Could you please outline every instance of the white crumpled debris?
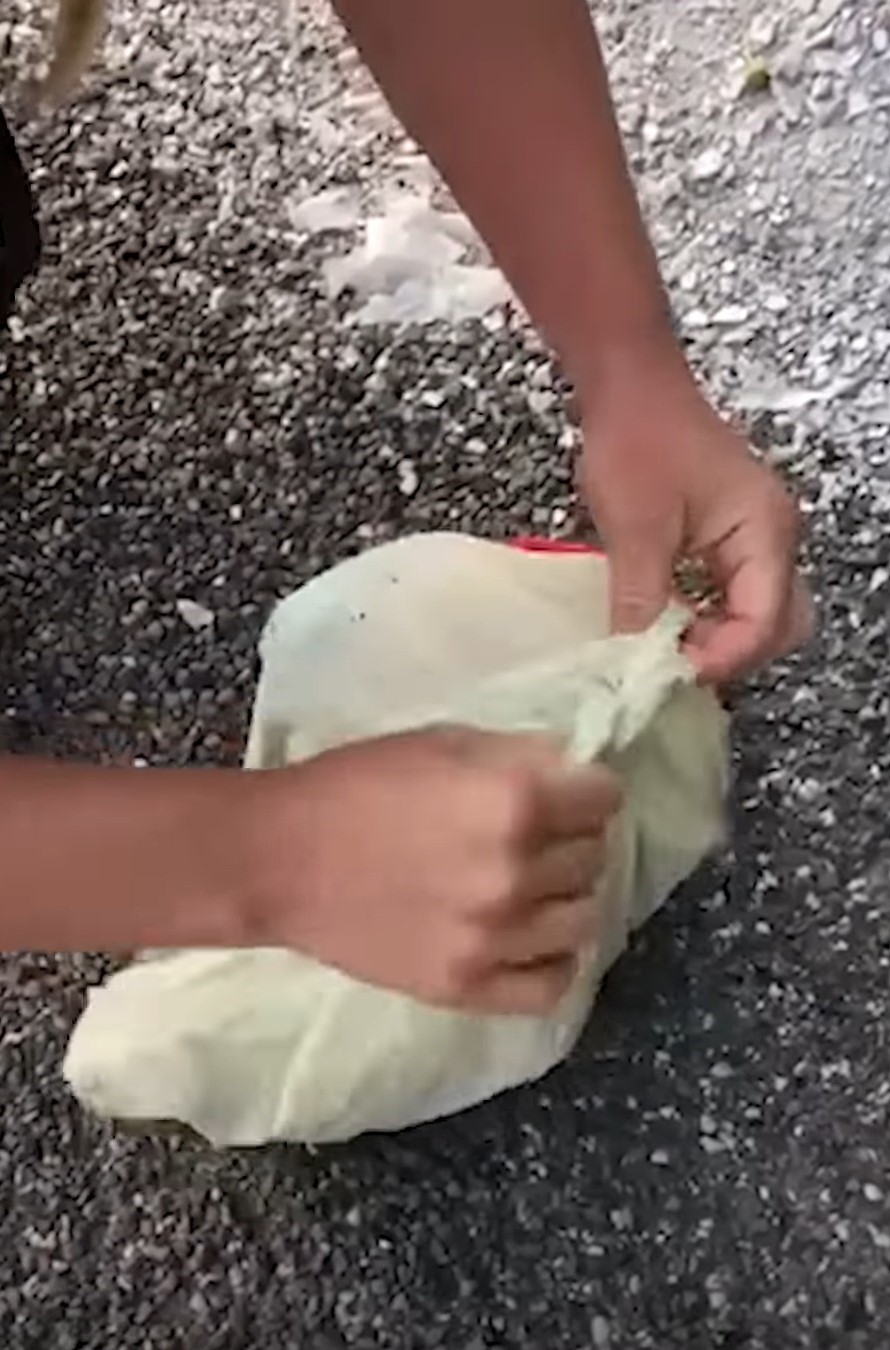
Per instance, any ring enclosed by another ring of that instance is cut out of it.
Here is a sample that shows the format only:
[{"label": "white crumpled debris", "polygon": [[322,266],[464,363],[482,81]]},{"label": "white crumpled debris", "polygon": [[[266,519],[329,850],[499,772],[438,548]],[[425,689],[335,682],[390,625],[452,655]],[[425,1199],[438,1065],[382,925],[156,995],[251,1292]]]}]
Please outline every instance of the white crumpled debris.
[{"label": "white crumpled debris", "polygon": [[176,600],[176,609],[179,616],[192,631],[198,632],[207,630],[214,625],[215,619],[213,612],[192,599],[183,597]]},{"label": "white crumpled debris", "polygon": [[437,210],[428,200],[413,193],[393,197],[382,212],[367,219],[362,243],[347,254],[329,260],[324,266],[324,277],[332,299],[350,289],[362,303],[353,317],[357,324],[459,322],[479,317],[510,300],[511,292],[501,273],[494,267],[474,260],[479,241],[471,225],[462,214]]},{"label": "white crumpled debris", "polygon": [[329,231],[339,232],[356,228],[361,222],[361,200],[357,189],[346,187],[335,187],[320,191],[296,203],[287,203],[286,209],[290,224],[296,232],[310,236]]},{"label": "white crumpled debris", "polygon": [[785,414],[798,413],[814,405],[830,403],[847,391],[847,382],[841,380],[819,388],[793,386],[778,382],[752,384],[737,391],[734,397],[734,405],[742,412],[766,411]]}]

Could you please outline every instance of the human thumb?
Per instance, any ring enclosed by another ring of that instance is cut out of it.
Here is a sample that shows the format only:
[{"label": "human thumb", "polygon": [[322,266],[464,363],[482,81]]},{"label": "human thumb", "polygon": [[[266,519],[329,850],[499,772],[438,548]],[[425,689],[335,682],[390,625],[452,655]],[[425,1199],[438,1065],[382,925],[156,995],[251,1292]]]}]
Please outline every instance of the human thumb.
[{"label": "human thumb", "polygon": [[669,541],[653,537],[637,538],[616,540],[610,552],[610,595],[611,629],[617,633],[639,632],[649,627],[663,611],[670,599],[673,571],[673,551]]}]

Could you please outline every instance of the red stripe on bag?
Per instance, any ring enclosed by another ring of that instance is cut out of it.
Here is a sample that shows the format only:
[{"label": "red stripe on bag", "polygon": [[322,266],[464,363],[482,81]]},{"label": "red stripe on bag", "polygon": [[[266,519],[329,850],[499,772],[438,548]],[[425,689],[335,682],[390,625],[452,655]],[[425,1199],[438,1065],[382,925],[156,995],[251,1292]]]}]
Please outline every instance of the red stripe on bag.
[{"label": "red stripe on bag", "polygon": [[507,541],[508,546],[530,553],[568,553],[593,555],[601,557],[605,556],[602,550],[582,542],[549,538],[537,536],[521,536]]}]

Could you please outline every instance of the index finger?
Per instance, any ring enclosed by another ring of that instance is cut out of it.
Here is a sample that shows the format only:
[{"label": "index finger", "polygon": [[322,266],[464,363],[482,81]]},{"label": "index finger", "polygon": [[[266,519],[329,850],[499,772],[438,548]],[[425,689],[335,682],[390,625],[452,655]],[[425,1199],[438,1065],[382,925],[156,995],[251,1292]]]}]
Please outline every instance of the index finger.
[{"label": "index finger", "polygon": [[718,613],[699,617],[687,636],[685,651],[695,666],[701,683],[710,684],[726,683],[750,672],[781,653],[785,626],[790,610],[796,574],[794,550],[783,546],[784,540],[750,530],[724,542],[714,564],[716,578],[723,588],[722,608]]},{"label": "index finger", "polygon": [[543,834],[550,840],[590,837],[599,834],[621,806],[623,798],[620,782],[614,773],[601,764],[565,768],[548,776],[544,780],[540,816]]},{"label": "index finger", "polygon": [[762,628],[753,620],[743,615],[705,616],[697,618],[687,636],[685,650],[696,667],[701,682],[718,685],[751,673],[770,660],[789,655],[806,644],[812,636],[815,628],[815,615],[813,601],[803,577],[796,573],[792,579],[790,596],[778,621],[768,629],[765,641],[762,635]]}]

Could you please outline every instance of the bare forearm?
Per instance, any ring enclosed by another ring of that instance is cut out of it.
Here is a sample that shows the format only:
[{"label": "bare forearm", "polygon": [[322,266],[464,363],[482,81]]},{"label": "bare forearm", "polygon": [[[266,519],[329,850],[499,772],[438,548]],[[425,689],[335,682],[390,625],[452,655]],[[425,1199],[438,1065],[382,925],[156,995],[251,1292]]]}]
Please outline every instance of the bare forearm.
[{"label": "bare forearm", "polygon": [[239,942],[240,915],[228,896],[234,891],[234,877],[225,875],[230,836],[226,814],[230,776],[223,771],[108,769],[6,757],[0,765],[0,949],[124,951],[142,946],[173,946]]},{"label": "bare forearm", "polygon": [[639,342],[670,342],[667,312],[655,262],[627,170],[599,44],[584,0],[336,0],[336,7],[400,119],[426,149],[487,241],[535,322],[559,352],[571,377],[585,391],[596,387],[613,355]]}]

